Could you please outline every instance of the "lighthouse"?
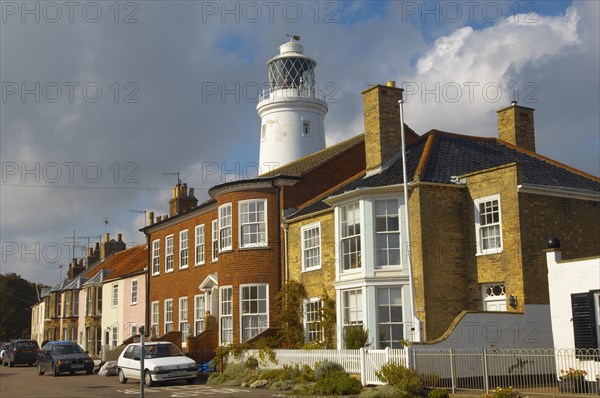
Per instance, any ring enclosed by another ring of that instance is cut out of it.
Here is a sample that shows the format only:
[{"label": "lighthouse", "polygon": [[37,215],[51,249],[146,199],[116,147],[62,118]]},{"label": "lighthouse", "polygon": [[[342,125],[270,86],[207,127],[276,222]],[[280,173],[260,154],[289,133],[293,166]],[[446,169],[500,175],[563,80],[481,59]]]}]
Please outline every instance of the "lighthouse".
[{"label": "lighthouse", "polygon": [[298,42],[299,36],[290,36],[290,41],[283,44],[279,47],[280,53],[267,62],[269,82],[269,88],[261,93],[257,107],[257,111],[261,120],[260,141],[260,155],[259,160],[262,174],[325,148],[324,117],[328,110],[324,94],[319,90],[315,80],[315,69],[317,62],[304,54],[304,47]]}]

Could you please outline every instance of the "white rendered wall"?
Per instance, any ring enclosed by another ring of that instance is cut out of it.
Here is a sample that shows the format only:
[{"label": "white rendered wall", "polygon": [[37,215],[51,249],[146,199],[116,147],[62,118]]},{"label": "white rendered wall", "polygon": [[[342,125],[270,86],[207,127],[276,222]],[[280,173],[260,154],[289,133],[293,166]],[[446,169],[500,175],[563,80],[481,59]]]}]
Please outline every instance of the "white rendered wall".
[{"label": "white rendered wall", "polygon": [[[284,97],[282,98],[270,98],[258,104],[258,112],[261,119],[260,148],[260,156],[259,163],[261,167],[261,174],[267,172],[325,148],[324,116],[327,111],[324,101],[308,98],[295,98]],[[310,134],[304,135],[303,121],[308,121],[310,125]],[[266,128],[263,135],[263,128]]]},{"label": "white rendered wall", "polygon": [[557,348],[574,348],[574,339],[572,319],[571,300],[571,294],[587,292],[591,290],[600,289],[600,257],[591,258],[571,261],[560,261],[560,251],[552,251],[546,253],[547,257],[548,275],[550,301],[552,322],[552,331],[554,338],[554,346]]}]

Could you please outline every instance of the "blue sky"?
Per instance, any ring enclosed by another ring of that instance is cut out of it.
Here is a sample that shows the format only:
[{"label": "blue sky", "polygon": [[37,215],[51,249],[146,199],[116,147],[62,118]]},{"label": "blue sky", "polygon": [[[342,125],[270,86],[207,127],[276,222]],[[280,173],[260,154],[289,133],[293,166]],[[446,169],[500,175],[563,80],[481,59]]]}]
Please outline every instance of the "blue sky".
[{"label": "blue sky", "polygon": [[[143,216],[129,210],[145,210],[166,215],[174,177],[163,172],[179,172],[201,201],[208,198],[207,189],[238,174],[242,177],[258,159],[260,122],[256,110],[256,89],[267,82],[266,62],[275,55],[288,34],[300,35],[307,55],[317,60],[316,80],[327,93],[329,110],[325,120],[326,140],[329,145],[363,132],[361,91],[369,84],[395,80],[406,92],[405,121],[421,135],[432,129],[484,136],[497,136],[495,111],[516,98],[520,104],[535,108],[537,152],[595,175],[600,175],[600,97],[599,2],[583,1],[490,1],[464,2],[372,1],[274,2],[271,11],[261,2],[154,1],[121,2],[118,14],[110,2],[98,2],[100,19],[77,8],[70,22],[66,8],[58,19],[51,9],[40,8],[39,21],[22,13],[21,2],[5,2],[0,23],[0,78],[4,95],[0,104],[0,153],[3,165],[0,198],[1,273],[16,272],[33,281],[57,284],[71,255],[63,239],[75,230],[78,236],[103,234],[105,217],[111,219],[106,232],[121,233],[130,245],[143,243]],[[56,244],[62,248],[59,258],[46,252]],[[93,94],[98,88],[103,95],[94,102]]]}]

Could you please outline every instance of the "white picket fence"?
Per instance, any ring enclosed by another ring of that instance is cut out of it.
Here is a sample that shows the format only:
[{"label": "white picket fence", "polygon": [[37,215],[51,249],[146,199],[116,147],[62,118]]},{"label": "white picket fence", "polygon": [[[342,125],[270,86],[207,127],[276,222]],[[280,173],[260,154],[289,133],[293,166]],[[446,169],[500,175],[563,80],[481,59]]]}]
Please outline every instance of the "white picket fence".
[{"label": "white picket fence", "polygon": [[[347,373],[360,374],[362,385],[374,385],[383,384],[374,373],[386,363],[398,363],[414,370],[422,376],[427,387],[435,387],[446,388],[452,391],[465,390],[488,392],[497,387],[513,386],[524,392],[554,394],[559,393],[600,394],[600,353],[596,350],[576,354],[574,350],[541,349],[439,349],[409,347],[405,349],[361,350],[295,350],[283,349],[275,350],[276,363],[270,362],[259,364],[265,368],[280,368],[284,366],[307,365],[314,368],[317,362],[332,361],[341,364]],[[561,377],[561,370],[567,370],[571,368],[585,371],[586,376],[573,388],[565,384]],[[259,351],[249,350],[244,353],[241,360],[245,360],[249,355],[259,359]]]},{"label": "white picket fence", "polygon": [[[297,365],[301,367],[307,365],[314,368],[317,362],[330,361],[341,364],[347,373],[361,374],[361,381],[363,385],[373,385],[384,384],[376,377],[375,372],[383,365],[391,362],[398,363],[408,367],[408,361],[407,350],[403,349],[398,349],[368,350],[363,348],[356,350],[299,350],[281,349],[275,350],[276,358],[276,363],[271,362],[261,363],[261,367],[268,368],[280,368],[285,365],[292,366]],[[240,359],[243,360],[250,356],[258,358],[260,354],[255,350],[247,350]]]}]

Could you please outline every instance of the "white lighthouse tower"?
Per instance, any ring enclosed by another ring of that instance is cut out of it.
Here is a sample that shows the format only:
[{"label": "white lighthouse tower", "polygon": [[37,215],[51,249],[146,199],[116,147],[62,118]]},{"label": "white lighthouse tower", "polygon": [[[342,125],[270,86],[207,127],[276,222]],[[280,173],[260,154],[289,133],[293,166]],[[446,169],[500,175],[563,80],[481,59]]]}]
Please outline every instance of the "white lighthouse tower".
[{"label": "white lighthouse tower", "polygon": [[299,36],[290,36],[290,41],[280,46],[280,54],[268,61],[269,83],[269,90],[265,90],[260,96],[257,111],[261,119],[260,146],[260,157],[259,162],[263,173],[325,148],[324,117],[328,110],[324,94],[317,89],[314,71],[317,64],[313,59],[305,55],[303,46],[298,42]]}]

